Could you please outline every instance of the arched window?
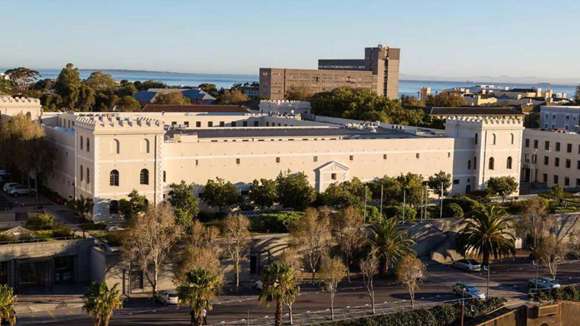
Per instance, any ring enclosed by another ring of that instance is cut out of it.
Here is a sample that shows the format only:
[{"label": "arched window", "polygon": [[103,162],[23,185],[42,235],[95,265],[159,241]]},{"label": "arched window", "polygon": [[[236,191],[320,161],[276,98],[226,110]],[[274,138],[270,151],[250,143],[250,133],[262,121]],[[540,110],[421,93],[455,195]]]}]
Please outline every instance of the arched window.
[{"label": "arched window", "polygon": [[149,171],[146,169],[142,169],[140,172],[140,184],[144,185],[148,185],[149,183]]},{"label": "arched window", "polygon": [[120,141],[117,139],[113,139],[112,143],[111,152],[114,154],[120,154]]},{"label": "arched window", "polygon": [[470,170],[471,170],[471,160],[468,160],[467,165],[467,169]]},{"label": "arched window", "polygon": [[474,140],[474,144],[478,144],[478,133],[475,133]]},{"label": "arched window", "polygon": [[507,158],[507,169],[512,169],[512,158],[511,156]]},{"label": "arched window", "polygon": [[496,145],[496,141],[497,139],[496,134],[493,134],[492,137],[492,144],[495,145]]},{"label": "arched window", "polygon": [[84,142],[83,136],[80,136],[79,145],[80,145],[80,149],[83,150],[83,146]]},{"label": "arched window", "polygon": [[515,142],[515,137],[513,133],[509,134],[511,135],[511,144],[514,144]]},{"label": "arched window", "polygon": [[119,186],[119,174],[118,170],[112,170],[110,173],[110,185],[113,186]]},{"label": "arched window", "polygon": [[90,152],[90,140],[87,136],[86,141],[86,151],[89,152]]},{"label": "arched window", "polygon": [[489,160],[489,170],[494,170],[494,165],[495,161],[493,157],[492,156]]},{"label": "arched window", "polygon": [[145,153],[150,153],[150,141],[148,139],[144,139],[143,145],[143,149]]}]

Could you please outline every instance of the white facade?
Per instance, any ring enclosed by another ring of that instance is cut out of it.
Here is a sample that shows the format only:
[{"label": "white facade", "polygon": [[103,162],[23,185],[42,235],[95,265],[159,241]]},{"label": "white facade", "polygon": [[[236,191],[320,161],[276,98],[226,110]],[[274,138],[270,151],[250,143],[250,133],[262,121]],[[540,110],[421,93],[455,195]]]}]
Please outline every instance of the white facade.
[{"label": "white facade", "polygon": [[580,132],[580,106],[542,106],[541,109],[540,124],[541,128],[546,129],[562,129],[568,131],[575,131]]},{"label": "white facade", "polygon": [[317,191],[324,191],[329,184],[357,178],[367,182],[379,177],[415,173],[427,178],[441,170],[453,176],[452,193],[462,193],[483,188],[490,177],[510,175],[519,180],[522,122],[522,115],[459,115],[447,116],[447,131],[385,124],[363,124],[359,121],[320,117],[313,121],[259,114],[237,113],[230,114],[204,113],[65,113],[47,115],[43,120],[48,137],[57,147],[57,169],[48,182],[49,187],[66,199],[85,197],[93,198],[95,202],[94,215],[96,219],[106,218],[117,209],[119,199],[125,198],[133,189],[145,195],[152,204],[163,200],[170,184],[184,181],[201,187],[210,179],[223,178],[243,189],[255,179],[274,178],[282,172],[304,172]]},{"label": "white facade", "polygon": [[0,95],[0,115],[14,116],[20,114],[22,114],[29,117],[30,119],[35,120],[39,118],[41,114],[41,107],[39,99],[33,98],[18,97],[6,96]]}]

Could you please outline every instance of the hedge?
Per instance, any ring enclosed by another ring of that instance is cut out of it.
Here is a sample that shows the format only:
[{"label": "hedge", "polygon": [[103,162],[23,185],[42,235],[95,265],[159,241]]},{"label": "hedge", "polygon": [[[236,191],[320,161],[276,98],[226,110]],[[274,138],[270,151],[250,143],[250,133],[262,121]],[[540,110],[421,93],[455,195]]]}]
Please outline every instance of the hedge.
[{"label": "hedge", "polygon": [[[427,309],[417,309],[409,311],[398,312],[385,315],[372,316],[364,318],[343,321],[339,321],[326,325],[343,326],[376,326],[380,325],[399,326],[414,326],[418,325],[425,326],[442,326],[451,325],[457,323],[461,315],[461,303],[443,304]],[[491,298],[488,300],[466,300],[465,305],[465,320],[481,317],[501,307],[507,300],[503,298]]]},{"label": "hedge", "polygon": [[562,300],[571,301],[580,301],[580,285],[572,285],[563,287],[549,290],[541,290],[537,292],[530,294],[531,299],[540,302],[553,302]]}]

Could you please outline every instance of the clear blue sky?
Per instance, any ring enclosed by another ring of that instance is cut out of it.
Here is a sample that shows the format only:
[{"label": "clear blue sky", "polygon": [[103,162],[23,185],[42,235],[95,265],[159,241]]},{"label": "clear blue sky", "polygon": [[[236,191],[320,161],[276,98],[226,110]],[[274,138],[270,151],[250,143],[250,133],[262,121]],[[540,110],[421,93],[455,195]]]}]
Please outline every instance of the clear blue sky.
[{"label": "clear blue sky", "polygon": [[38,68],[57,68],[69,61],[82,68],[111,68],[220,73],[243,73],[256,74],[259,66],[288,67],[316,67],[317,58],[357,58],[363,56],[363,47],[383,43],[402,48],[401,71],[405,74],[436,76],[535,76],[550,79],[580,79],[580,2],[576,0],[495,0],[477,1],[455,0],[340,0],[245,0],[240,1],[154,0],[43,1],[39,0],[0,0],[0,67],[27,66]]}]

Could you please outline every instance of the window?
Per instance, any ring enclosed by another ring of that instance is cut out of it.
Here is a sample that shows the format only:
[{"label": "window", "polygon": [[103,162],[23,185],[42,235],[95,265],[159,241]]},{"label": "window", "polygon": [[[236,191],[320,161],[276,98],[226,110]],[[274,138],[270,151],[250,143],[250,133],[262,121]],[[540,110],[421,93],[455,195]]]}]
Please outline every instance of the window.
[{"label": "window", "polygon": [[560,163],[560,159],[557,157],[556,157],[554,162],[555,166],[555,167],[559,167]]},{"label": "window", "polygon": [[558,152],[560,151],[561,147],[561,146],[560,142],[556,142],[555,150]]},{"label": "window", "polygon": [[119,154],[120,154],[120,144],[119,140],[115,139],[113,139],[112,146],[112,153]]},{"label": "window", "polygon": [[386,160],[387,160],[387,154],[383,154],[383,159]]},{"label": "window", "polygon": [[189,128],[189,121],[184,121],[184,126],[187,128]]},{"label": "window", "polygon": [[510,134],[511,138],[511,144],[514,144],[515,142],[515,137],[513,133]]},{"label": "window", "polygon": [[213,122],[212,121],[208,121],[208,127],[213,127]]},{"label": "window", "polygon": [[548,179],[548,176],[545,172],[543,175],[543,183],[546,184]]},{"label": "window", "polygon": [[454,179],[453,182],[454,185],[456,185],[460,184],[460,180],[458,179]]},{"label": "window", "polygon": [[236,158],[236,164],[240,165],[238,164],[240,164],[240,159],[238,158]]},{"label": "window", "polygon": [[416,153],[416,159],[419,159],[420,157],[420,153]]},{"label": "window", "polygon": [[83,174],[84,172],[83,165],[80,165],[80,180],[82,183],[83,179]]},{"label": "window", "polygon": [[553,178],[553,182],[554,184],[558,184],[559,180],[559,176],[558,175],[554,175]]},{"label": "window", "polygon": [[337,180],[337,174],[335,173],[331,173],[331,179],[333,180]]},{"label": "window", "polygon": [[507,169],[512,169],[512,157],[508,157],[507,160]]},{"label": "window", "polygon": [[220,121],[219,125],[220,127],[224,127],[225,126],[225,122],[224,121]]},{"label": "window", "polygon": [[467,165],[467,169],[470,170],[471,170],[471,160],[468,160]]},{"label": "window", "polygon": [[280,157],[276,157],[275,161],[277,162],[275,163],[280,163]]},{"label": "window", "polygon": [[313,162],[317,162],[318,160],[318,156],[314,156],[313,158]]},{"label": "window", "polygon": [[489,164],[488,167],[490,170],[494,170],[494,165],[495,161],[493,157],[492,156],[489,160]]},{"label": "window", "polygon": [[544,156],[544,165],[548,165],[549,163],[549,157],[548,156]]},{"label": "window", "polygon": [[350,161],[353,161],[354,160],[354,156],[352,155],[350,155],[349,158]]},{"label": "window", "polygon": [[196,121],[196,127],[199,128],[201,127],[201,121]]},{"label": "window", "polygon": [[492,144],[495,145],[496,145],[497,138],[495,133],[493,134],[492,135]]},{"label": "window", "polygon": [[172,127],[176,127],[177,126],[177,122],[176,121],[172,121],[171,124]]},{"label": "window", "polygon": [[110,185],[113,186],[119,186],[119,174],[118,170],[112,170],[110,173]]},{"label": "window", "polygon": [[577,178],[576,181],[576,187],[580,187],[580,178]]},{"label": "window", "polygon": [[565,167],[567,168],[571,168],[571,161],[570,159],[566,159],[565,163]]},{"label": "window", "polygon": [[259,121],[254,121],[254,126],[257,127],[259,126]]},{"label": "window", "polygon": [[474,144],[478,144],[478,133],[475,133],[474,138]]},{"label": "window", "polygon": [[86,151],[89,152],[90,152],[90,140],[87,136],[86,141]]},{"label": "window", "polygon": [[148,139],[144,139],[143,144],[145,154],[146,153],[150,153],[150,141]]},{"label": "window", "polygon": [[88,167],[86,169],[86,183],[89,184],[90,182],[90,171]]},{"label": "window", "polygon": [[549,141],[545,141],[545,144],[544,149],[546,150],[550,150],[550,143]]},{"label": "window", "polygon": [[80,149],[83,150],[83,146],[84,142],[83,136],[80,136],[80,142],[79,140],[80,145]]},{"label": "window", "polygon": [[477,158],[478,157],[474,156],[473,161],[473,169],[475,170],[477,167]]},{"label": "window", "polygon": [[578,160],[577,163],[577,169],[580,170],[580,160]]},{"label": "window", "polygon": [[530,141],[527,137],[525,140],[525,147],[528,148],[529,148],[530,142]]},{"label": "window", "polygon": [[247,121],[243,121],[242,123],[243,127],[247,127],[248,126],[248,122]]},{"label": "window", "polygon": [[538,140],[534,140],[534,149],[537,149],[538,147]]},{"label": "window", "polygon": [[564,185],[567,186],[571,185],[570,184],[570,180],[569,177],[565,177],[564,181]]},{"label": "window", "polygon": [[231,127],[236,127],[237,125],[237,123],[235,122],[231,122]]},{"label": "window", "polygon": [[143,185],[148,185],[149,183],[149,171],[146,169],[142,169],[140,172],[140,184]]},{"label": "window", "polygon": [[567,153],[572,153],[572,144],[568,143],[567,146]]},{"label": "window", "polygon": [[166,171],[163,171],[163,182],[166,182]]}]

